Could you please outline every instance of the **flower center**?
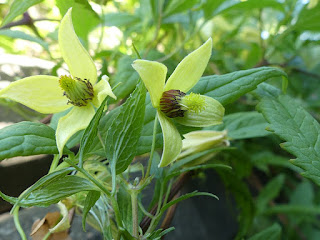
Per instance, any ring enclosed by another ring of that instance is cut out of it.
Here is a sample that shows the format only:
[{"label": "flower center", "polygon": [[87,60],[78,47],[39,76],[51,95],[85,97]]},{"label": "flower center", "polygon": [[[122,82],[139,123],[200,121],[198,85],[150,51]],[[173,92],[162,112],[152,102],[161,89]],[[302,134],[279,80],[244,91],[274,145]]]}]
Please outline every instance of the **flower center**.
[{"label": "flower center", "polygon": [[162,96],[160,100],[160,109],[167,117],[171,118],[180,117],[184,117],[185,112],[188,111],[194,112],[198,114],[202,111],[205,110],[206,106],[205,97],[199,94],[191,93],[187,95],[183,92],[179,90],[171,90],[163,92]]},{"label": "flower center", "polygon": [[198,114],[206,108],[205,97],[199,94],[194,93],[190,93],[190,94],[186,96],[182,99],[181,104],[187,108],[187,110],[194,112]]},{"label": "flower center", "polygon": [[87,79],[82,80],[81,78],[77,78],[77,77],[73,78],[70,76],[65,75],[61,76],[59,80],[60,86],[64,91],[64,95],[70,100],[67,102],[79,107],[88,105],[88,101],[92,100],[94,96],[94,92],[93,87],[89,80]]}]

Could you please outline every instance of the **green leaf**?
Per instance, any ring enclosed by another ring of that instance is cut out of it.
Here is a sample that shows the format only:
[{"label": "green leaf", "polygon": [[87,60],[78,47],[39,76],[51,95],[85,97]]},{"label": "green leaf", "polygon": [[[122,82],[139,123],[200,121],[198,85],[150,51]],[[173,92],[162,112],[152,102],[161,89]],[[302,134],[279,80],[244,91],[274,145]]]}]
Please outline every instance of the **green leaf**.
[{"label": "green leaf", "polygon": [[[26,207],[37,206],[46,207],[56,203],[65,198],[72,195],[82,191],[99,191],[99,189],[88,180],[77,176],[72,175],[68,175],[61,178],[55,179],[55,181],[51,181],[43,186],[31,192],[29,196],[25,198],[20,201],[19,206]],[[18,198],[10,197],[0,192],[0,195],[4,200],[14,204],[18,201]]]},{"label": "green leaf", "polygon": [[[150,100],[150,96],[148,93],[146,99],[145,115],[143,129],[142,128],[141,134],[137,148],[137,155],[140,155],[146,153],[150,151],[152,142],[153,134],[154,119],[155,119],[156,110],[152,105]],[[156,135],[156,141],[155,148],[158,149],[162,147],[163,145],[163,138],[161,128],[159,123],[158,123]]]},{"label": "green leaf", "polygon": [[161,209],[160,214],[163,214],[167,209],[173,205],[178,203],[189,198],[197,196],[209,196],[214,198],[218,200],[218,197],[216,195],[209,193],[205,192],[201,192],[195,191],[194,192],[188,193],[181,196],[165,204]]},{"label": "green leaf", "polygon": [[134,156],[136,156],[136,149],[141,132],[143,124],[144,115],[145,109],[145,95],[146,91],[143,84],[140,81],[140,83],[132,94],[127,100],[120,108],[119,112],[112,123],[107,134],[105,142],[106,152],[107,157],[111,164],[116,166],[116,173],[118,174],[126,170],[128,166],[131,162]]},{"label": "green leaf", "polygon": [[56,181],[56,180],[65,176],[75,169],[71,167],[69,168],[65,168],[61,170],[53,172],[53,173],[46,175],[41,178],[34,184],[21,194],[12,209],[11,212],[12,213],[17,206],[18,206],[22,199],[23,199],[29,196],[35,190],[45,186],[51,182]]},{"label": "green leaf", "polygon": [[126,229],[130,232],[128,233],[132,233],[132,212],[131,197],[130,195],[122,185],[121,187],[120,185],[119,190],[117,193],[117,199],[120,211],[122,222],[123,220],[124,228]]},{"label": "green leaf", "polygon": [[285,95],[280,95],[277,97],[263,97],[257,107],[259,111],[261,111],[266,120],[270,123],[270,131],[272,131],[287,142],[281,144],[282,149],[283,148],[297,157],[297,159],[290,161],[294,164],[306,171],[302,175],[313,180],[316,184],[320,185],[320,125],[299,103],[290,97]]},{"label": "green leaf", "polygon": [[247,233],[252,224],[254,216],[254,205],[251,194],[247,186],[243,180],[236,174],[232,171],[218,171],[218,172],[226,187],[233,195],[237,204],[238,208],[240,209],[240,213],[238,219],[239,223],[239,227],[237,235],[234,239],[242,239]]},{"label": "green leaf", "polygon": [[171,0],[170,2],[169,0],[167,7],[165,8],[164,15],[165,17],[171,15],[183,12],[189,10],[196,4],[200,2],[199,0]]},{"label": "green leaf", "polygon": [[138,82],[139,78],[139,76],[137,72],[133,69],[131,65],[133,61],[131,57],[127,56],[124,56],[119,59],[117,66],[117,72],[114,77],[110,82],[111,86],[115,86],[120,83],[113,91],[116,96],[117,96],[117,100],[123,99],[124,98],[128,96],[135,88]]},{"label": "green leaf", "polygon": [[14,0],[11,4],[10,10],[8,14],[4,19],[1,25],[2,26],[3,26],[11,22],[18,16],[22,14],[27,11],[30,7],[39,3],[43,1],[44,0]]},{"label": "green leaf", "polygon": [[300,215],[308,215],[315,216],[320,214],[320,207],[316,206],[309,206],[299,205],[289,204],[291,205],[284,204],[282,205],[278,204],[278,205],[271,207],[270,207],[264,211],[264,214],[268,215],[281,214],[295,214],[299,216]]},{"label": "green leaf", "polygon": [[[0,160],[17,156],[26,156],[42,154],[58,154],[58,150],[56,145],[55,136],[55,131],[51,128],[46,125],[41,123],[29,122],[21,122],[9,126],[4,128],[0,130]],[[71,152],[65,148],[65,153]]]},{"label": "green leaf", "polygon": [[[140,17],[133,15],[129,13],[123,12],[115,12],[113,13],[108,13],[104,15],[104,20],[105,26],[115,26],[119,28],[122,27],[127,27],[136,23],[140,21]],[[128,57],[127,55],[126,57]]]},{"label": "green leaf", "polygon": [[281,238],[281,230],[282,232],[281,226],[277,223],[274,224],[266,229],[256,234],[248,239],[249,240],[267,240],[265,239],[272,240],[280,240]]},{"label": "green leaf", "polygon": [[251,112],[240,112],[228,115],[224,117],[222,124],[215,126],[203,128],[206,130],[214,130],[218,131],[227,130],[228,132],[228,137],[235,140],[238,139],[245,139],[250,138],[261,137],[271,134],[265,130],[268,124],[261,113],[253,111]]},{"label": "green leaf", "polygon": [[284,11],[284,9],[283,4],[279,2],[276,0],[261,0],[257,1],[255,0],[248,0],[244,1],[240,0],[226,0],[228,1],[224,1],[214,12],[213,15],[217,15],[232,10],[238,10],[242,12],[247,11],[251,11],[254,9],[261,9],[269,7],[282,11]]},{"label": "green leaf", "polygon": [[310,9],[309,9],[306,4],[304,8],[300,13],[297,22],[292,26],[291,30],[296,30],[307,31],[305,30],[314,31],[319,31],[320,29],[319,18],[320,20],[320,4],[317,4],[315,7]]},{"label": "green leaf", "polygon": [[80,142],[79,155],[79,166],[82,167],[83,165],[83,156],[87,153],[89,152],[90,148],[94,142],[94,140],[99,137],[97,137],[98,127],[99,122],[102,116],[105,105],[108,98],[109,97],[106,97],[98,109],[90,122],[88,126],[85,130]]},{"label": "green leaf", "polygon": [[30,35],[24,32],[20,31],[7,29],[2,29],[4,30],[0,30],[0,35],[1,35],[16,39],[21,39],[37,43],[41,46],[47,51],[49,52],[49,44],[38,37]]},{"label": "green leaf", "polygon": [[260,213],[264,211],[267,207],[268,203],[276,197],[277,197],[283,185],[285,179],[284,175],[279,175],[271,180],[263,189],[259,194],[259,195],[256,200],[256,202],[257,212]]},{"label": "green leaf", "polygon": [[87,38],[90,31],[100,23],[100,19],[97,13],[93,10],[91,6],[87,0],[56,0],[56,5],[59,9],[62,17],[63,16],[64,16],[70,7],[72,7],[72,20],[75,31],[78,37],[81,38],[82,42],[87,48]]},{"label": "green leaf", "polygon": [[98,191],[89,191],[86,197],[84,204],[82,215],[82,226],[84,231],[85,231],[85,227],[87,214],[88,214],[90,210],[95,204],[100,197],[100,192]]},{"label": "green leaf", "polygon": [[243,95],[253,90],[261,83],[271,78],[276,77],[287,77],[286,73],[278,68],[268,67],[261,67],[252,69],[238,71],[223,75],[215,75],[203,77],[200,80],[191,90],[192,92],[201,94],[209,96],[219,101],[223,105],[225,105],[233,102]]}]

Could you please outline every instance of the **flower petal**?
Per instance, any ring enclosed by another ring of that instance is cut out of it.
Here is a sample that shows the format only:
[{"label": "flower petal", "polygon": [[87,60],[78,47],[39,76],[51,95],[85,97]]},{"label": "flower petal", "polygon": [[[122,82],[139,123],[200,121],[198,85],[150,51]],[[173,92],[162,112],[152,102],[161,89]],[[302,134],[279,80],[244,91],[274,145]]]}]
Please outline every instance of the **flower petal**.
[{"label": "flower petal", "polygon": [[176,160],[181,151],[182,145],[182,140],[178,131],[175,126],[170,119],[169,119],[160,111],[158,111],[158,116],[162,130],[163,134],[164,143],[162,157],[160,162],[159,167],[164,167]]},{"label": "flower petal", "polygon": [[197,127],[203,127],[221,124],[224,114],[225,109],[224,108],[221,104],[221,103],[214,99],[210,97],[202,95],[205,99],[206,109],[200,112],[201,113],[197,113],[190,111],[186,111],[184,115],[184,117],[179,117],[175,118],[176,122],[177,122],[183,125]]},{"label": "flower petal", "polygon": [[70,72],[73,77],[78,77],[82,79],[88,79],[93,85],[97,80],[97,71],[95,66],[89,54],[81,44],[74,30],[72,22],[71,12],[72,9],[70,8],[62,20],[59,29],[59,35],[58,39],[61,53],[63,58],[68,66]]},{"label": "flower petal", "polygon": [[210,37],[204,44],[184,58],[178,65],[168,80],[165,86],[165,91],[172,90],[170,89],[180,90],[185,93],[189,91],[199,80],[203,73],[207,65],[211,55],[212,44],[212,40]]},{"label": "flower petal", "polygon": [[34,110],[44,114],[61,112],[71,107],[67,105],[68,99],[63,95],[63,91],[59,85],[59,79],[58,77],[42,75],[38,75],[21,79],[12,83],[7,87],[0,91],[0,98],[7,98],[14,101],[18,102]]},{"label": "flower petal", "polygon": [[135,70],[137,71],[144,83],[146,87],[150,94],[151,100],[153,107],[158,108],[159,106],[160,99],[162,95],[164,87],[167,70],[166,66],[158,62],[145,60],[135,60],[132,65]]},{"label": "flower petal", "polygon": [[95,113],[93,106],[89,104],[89,105],[81,107],[73,107],[73,109],[66,115],[60,118],[58,124],[56,131],[56,136],[57,146],[59,151],[60,157],[63,153],[63,149],[65,145],[72,135],[73,135],[80,130],[81,130],[87,127]]},{"label": "flower petal", "polygon": [[96,84],[94,86],[94,93],[95,95],[93,100],[93,104],[97,107],[99,107],[102,102],[105,98],[106,96],[110,96],[115,99],[117,98],[112,91],[112,90],[108,81],[109,78],[105,75],[104,75],[100,81]]}]

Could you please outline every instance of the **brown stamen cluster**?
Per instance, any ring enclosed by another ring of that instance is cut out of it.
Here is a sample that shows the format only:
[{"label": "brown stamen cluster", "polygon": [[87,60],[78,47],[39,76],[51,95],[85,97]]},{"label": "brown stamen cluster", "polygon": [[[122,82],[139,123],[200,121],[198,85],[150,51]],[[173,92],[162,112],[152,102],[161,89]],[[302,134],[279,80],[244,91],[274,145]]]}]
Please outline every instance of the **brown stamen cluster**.
[{"label": "brown stamen cluster", "polygon": [[160,100],[160,109],[167,117],[172,118],[179,117],[183,117],[186,110],[184,109],[182,109],[182,105],[180,103],[181,99],[186,95],[185,93],[179,90],[171,90],[163,92],[162,96]]}]

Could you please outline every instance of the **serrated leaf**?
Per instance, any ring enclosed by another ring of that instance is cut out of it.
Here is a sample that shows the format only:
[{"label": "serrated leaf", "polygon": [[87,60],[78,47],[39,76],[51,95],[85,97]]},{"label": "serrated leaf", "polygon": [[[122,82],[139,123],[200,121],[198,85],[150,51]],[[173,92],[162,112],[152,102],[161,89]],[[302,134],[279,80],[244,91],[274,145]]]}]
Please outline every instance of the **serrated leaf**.
[{"label": "serrated leaf", "polygon": [[39,3],[43,1],[44,0],[14,0],[12,4],[11,5],[9,13],[7,14],[2,23],[1,26],[3,26],[11,22],[18,16],[22,14],[27,11],[30,7]]},{"label": "serrated leaf", "polygon": [[143,84],[140,82],[136,89],[123,105],[120,108],[118,115],[114,119],[107,133],[105,142],[106,152],[107,157],[111,164],[116,166],[116,173],[118,174],[126,170],[126,169],[131,162],[133,158],[136,154],[136,150],[142,129],[145,109],[145,97],[146,91]]},{"label": "serrated leaf", "polygon": [[88,153],[95,140],[97,139],[98,125],[103,113],[104,108],[108,97],[106,97],[99,107],[89,124],[87,128],[85,130],[80,142],[79,155],[79,166],[82,167],[83,165],[83,156],[87,153]]},{"label": "serrated leaf", "polygon": [[281,138],[287,141],[280,146],[283,148],[297,157],[298,158],[291,162],[306,171],[302,175],[311,179],[320,186],[320,125],[297,101],[286,95],[281,95],[277,97],[263,97],[257,108],[259,110],[270,124],[270,131],[272,131]]},{"label": "serrated leaf", "polygon": [[238,99],[241,96],[253,90],[261,83],[271,78],[276,77],[287,77],[286,73],[279,68],[267,67],[261,67],[252,69],[238,71],[223,75],[215,75],[203,77],[200,80],[191,90],[191,92],[198,93],[209,96],[219,101],[223,105],[231,103]]},{"label": "serrated leaf", "polygon": [[[32,192],[28,197],[21,200],[18,206],[26,207],[37,206],[46,207],[56,203],[65,198],[72,195],[82,191],[99,191],[99,189],[88,180],[77,176],[72,175],[68,175],[53,181],[41,188],[39,188]],[[10,197],[0,192],[0,197],[9,202],[13,204],[17,202],[18,198]]]},{"label": "serrated leaf", "polygon": [[272,240],[280,240],[281,238],[281,232],[282,230],[280,225],[276,223],[266,229],[256,234],[248,239],[249,240],[267,240],[265,239]]},{"label": "serrated leaf", "polygon": [[27,34],[27,33],[20,31],[7,29],[3,29],[1,30],[0,31],[0,35],[1,35],[16,39],[21,39],[37,43],[41,46],[47,51],[49,52],[49,44],[41,39],[41,38]]},{"label": "serrated leaf", "polygon": [[238,139],[245,139],[249,138],[262,137],[270,134],[271,133],[265,130],[268,124],[262,115],[263,114],[253,111],[251,112],[240,112],[228,115],[223,118],[223,123],[219,125],[205,128],[203,129],[210,130],[214,130],[218,131],[227,130],[228,132],[228,137],[235,140]]},{"label": "serrated leaf", "polygon": [[85,227],[87,214],[88,214],[90,210],[95,204],[100,197],[100,192],[98,191],[89,191],[86,197],[84,204],[83,212],[82,213],[82,226],[84,231],[85,231]]},{"label": "serrated leaf", "polygon": [[[41,123],[31,122],[21,122],[9,126],[4,128],[0,130],[0,160],[17,156],[26,156],[42,154],[58,154],[58,150],[56,144],[55,135],[55,131],[51,128],[46,125]],[[71,152],[65,148],[64,151],[66,153]]]}]

